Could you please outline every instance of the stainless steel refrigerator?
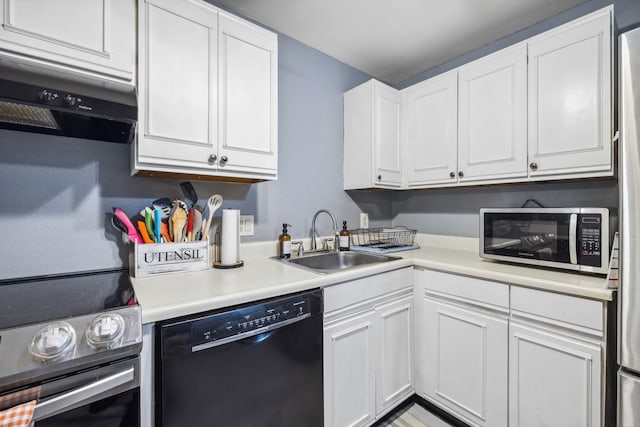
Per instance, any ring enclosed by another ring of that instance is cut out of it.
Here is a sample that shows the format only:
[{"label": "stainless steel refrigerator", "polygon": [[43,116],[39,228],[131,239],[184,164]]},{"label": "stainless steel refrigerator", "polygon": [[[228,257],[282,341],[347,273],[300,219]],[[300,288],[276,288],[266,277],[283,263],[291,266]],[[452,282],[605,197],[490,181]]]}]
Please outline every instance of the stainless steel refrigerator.
[{"label": "stainless steel refrigerator", "polygon": [[620,197],[620,284],[618,314],[618,362],[620,366],[618,373],[618,427],[640,426],[640,27],[620,35],[619,41],[619,56],[620,146],[619,179]]}]

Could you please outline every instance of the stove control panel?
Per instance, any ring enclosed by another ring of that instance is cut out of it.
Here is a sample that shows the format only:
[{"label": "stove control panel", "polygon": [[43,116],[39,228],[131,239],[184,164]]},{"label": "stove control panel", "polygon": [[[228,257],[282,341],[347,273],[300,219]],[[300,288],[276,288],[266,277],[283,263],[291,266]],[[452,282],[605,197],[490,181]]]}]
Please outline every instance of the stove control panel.
[{"label": "stove control panel", "polygon": [[141,316],[139,305],[132,305],[122,308],[109,310],[102,313],[91,314],[64,319],[64,321],[54,321],[22,326],[10,329],[0,330],[0,378],[18,378],[56,372],[64,373],[69,367],[77,370],[86,364],[92,366],[98,363],[105,363],[127,355],[127,353],[139,354],[142,341]]}]

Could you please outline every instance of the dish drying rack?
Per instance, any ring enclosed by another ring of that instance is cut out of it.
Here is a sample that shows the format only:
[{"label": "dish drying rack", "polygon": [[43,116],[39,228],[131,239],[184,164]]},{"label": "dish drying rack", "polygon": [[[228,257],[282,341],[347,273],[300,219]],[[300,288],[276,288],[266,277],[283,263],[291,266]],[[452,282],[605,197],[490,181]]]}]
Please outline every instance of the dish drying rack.
[{"label": "dish drying rack", "polygon": [[404,226],[397,226],[390,228],[370,228],[366,229],[362,228],[350,230],[351,240],[351,250],[355,251],[377,253],[386,253],[402,251],[414,249],[419,249],[418,245],[414,244],[414,240],[417,230],[411,229]]}]

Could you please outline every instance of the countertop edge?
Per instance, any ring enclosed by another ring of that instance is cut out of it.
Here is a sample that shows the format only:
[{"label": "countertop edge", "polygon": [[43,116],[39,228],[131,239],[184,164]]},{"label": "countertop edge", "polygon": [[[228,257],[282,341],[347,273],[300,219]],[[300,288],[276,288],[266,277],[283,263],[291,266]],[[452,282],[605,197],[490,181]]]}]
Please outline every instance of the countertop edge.
[{"label": "countertop edge", "polygon": [[[242,289],[227,289],[217,294],[208,291],[205,296],[194,294],[192,298],[185,298],[180,302],[173,302],[169,292],[176,292],[173,285],[179,282],[177,275],[169,279],[156,278],[134,279],[132,281],[142,309],[142,319],[144,324],[166,320],[219,309],[249,302],[317,288],[322,288],[402,268],[413,267],[428,269],[502,283],[603,301],[612,301],[617,290],[606,288],[606,278],[584,276],[577,273],[552,271],[528,267],[508,265],[487,260],[483,260],[474,252],[463,250],[449,249],[449,255],[442,255],[437,248],[430,248],[437,251],[438,256],[431,256],[423,250],[411,251],[393,254],[403,258],[397,260],[323,275],[285,265],[277,265],[277,259],[254,260],[253,269],[273,269],[271,277],[264,276],[265,285],[253,284]],[[221,274],[208,270],[188,278],[197,279],[201,288],[209,289],[209,282],[213,286],[219,285]],[[294,279],[276,277],[279,273],[297,277]],[[164,290],[167,294],[166,299],[155,294]],[[155,284],[164,284],[164,288],[155,288]],[[244,269],[250,269],[253,265],[245,265]],[[234,276],[231,281],[239,281],[238,277]],[[294,275],[292,271],[285,269],[297,269]],[[147,298],[156,301],[146,303]],[[263,264],[269,261],[276,264]],[[589,285],[580,284],[581,280]]]}]

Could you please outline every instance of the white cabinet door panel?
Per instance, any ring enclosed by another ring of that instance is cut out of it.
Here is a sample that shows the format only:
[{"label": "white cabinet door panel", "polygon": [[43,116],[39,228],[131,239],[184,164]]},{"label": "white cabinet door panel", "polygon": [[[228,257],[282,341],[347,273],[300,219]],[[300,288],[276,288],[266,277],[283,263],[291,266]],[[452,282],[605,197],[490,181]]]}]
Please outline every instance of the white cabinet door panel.
[{"label": "white cabinet door panel", "polygon": [[507,346],[508,328],[506,319],[497,316],[487,315],[426,297],[424,297],[424,323],[421,327],[424,333],[421,352],[423,359],[416,362],[422,364],[424,392],[427,397],[450,409],[454,413],[478,425],[495,427],[507,425],[507,363],[508,353]]},{"label": "white cabinet door panel", "polygon": [[378,414],[383,412],[399,403],[413,393],[413,295],[376,307],[378,326],[378,356],[377,363],[376,408]]},{"label": "white cabinet door panel", "polygon": [[601,349],[599,345],[585,342],[521,325],[511,320],[510,329],[510,343],[509,370],[510,374],[509,393],[509,425],[513,427],[535,427],[543,425],[549,427],[591,427],[600,426]]},{"label": "white cabinet door panel", "polygon": [[406,185],[410,187],[419,185],[456,182],[457,158],[457,72],[455,71],[426,81],[403,90],[403,105],[405,117],[404,125],[405,133],[404,144],[404,168]]},{"label": "white cabinet door panel", "polygon": [[141,80],[139,92],[142,99],[139,107],[140,127],[138,134],[138,153],[146,162],[182,166],[208,166],[209,156],[217,152],[217,12],[199,8],[187,2],[168,2],[155,0],[147,3],[142,12],[145,16],[145,45],[141,52],[146,56],[140,67]]},{"label": "white cabinet door panel", "polygon": [[527,165],[526,89],[526,71],[527,49],[524,43],[504,50],[463,67],[459,70],[459,129],[458,168],[460,181],[500,178],[526,177]]},{"label": "white cabinet door panel", "polygon": [[375,124],[376,128],[375,153],[375,162],[376,168],[374,172],[376,175],[374,181],[378,184],[382,184],[399,186],[401,183],[402,169],[401,164],[401,97],[398,91],[379,85],[375,85],[376,97],[376,110],[378,119]]},{"label": "white cabinet door panel", "polygon": [[226,155],[227,161],[219,162],[220,169],[257,171],[262,168],[274,172],[277,167],[277,37],[273,34],[258,30],[230,16],[221,13],[219,42],[220,64],[219,94],[220,98],[220,136],[219,159]]},{"label": "white cabinet door panel", "polygon": [[575,25],[551,31],[531,40],[529,47],[529,161],[536,164],[529,172],[531,176],[597,170],[607,170],[611,168],[611,51],[610,16],[607,12]]},{"label": "white cabinet door panel", "polygon": [[325,385],[324,389],[325,423],[326,427],[363,426],[371,424],[375,418],[375,338],[374,333],[375,313],[372,309],[364,313],[344,319],[324,329],[324,357],[323,357]]},{"label": "white cabinet door panel", "polygon": [[80,70],[87,70],[126,80],[132,80],[134,76],[135,52],[135,0],[60,0],[50,1],[28,0],[2,0],[0,6],[0,48],[23,55],[48,61],[63,68],[74,67]]}]

